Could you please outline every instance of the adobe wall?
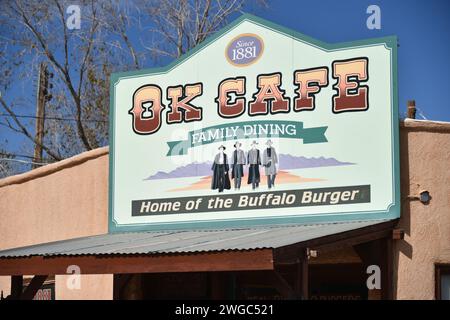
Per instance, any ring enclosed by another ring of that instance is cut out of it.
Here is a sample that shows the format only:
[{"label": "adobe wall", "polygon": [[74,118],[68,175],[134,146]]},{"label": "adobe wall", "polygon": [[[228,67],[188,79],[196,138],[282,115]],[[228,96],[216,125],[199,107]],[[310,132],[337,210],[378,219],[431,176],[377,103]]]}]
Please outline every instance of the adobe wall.
[{"label": "adobe wall", "polygon": [[[397,299],[434,299],[434,264],[438,262],[450,262],[450,123],[410,120],[401,123],[400,145],[401,149],[402,215],[398,226],[405,230],[405,239],[394,242],[394,293]],[[106,233],[108,224],[108,148],[100,148],[26,173],[0,180],[0,250],[34,244]],[[113,275],[90,275],[82,276],[81,290],[71,290],[66,287],[67,276],[56,276],[56,299],[80,299],[85,298],[112,299]],[[428,190],[433,198],[427,206],[412,198],[423,190]],[[10,277],[0,277],[0,290],[4,290],[4,296],[9,295]]]},{"label": "adobe wall", "polygon": [[[394,279],[396,299],[434,299],[435,295],[434,264],[440,262],[450,263],[450,123],[406,120],[402,125],[400,141],[401,153],[402,212],[399,226],[405,230],[405,240],[394,241]],[[428,190],[432,198],[429,204],[425,205],[413,198],[419,195],[422,190]]]},{"label": "adobe wall", "polygon": [[[68,159],[33,170],[23,174],[10,177],[0,180],[0,250],[54,241],[107,233],[108,229],[108,198],[107,194],[108,186],[108,148],[102,148],[90,151]],[[67,288],[65,276],[56,276],[55,295],[58,299],[96,298],[101,299],[112,299],[112,275],[91,275],[82,277],[81,288],[72,290]],[[6,297],[10,291],[10,277],[0,277],[0,289]]]}]

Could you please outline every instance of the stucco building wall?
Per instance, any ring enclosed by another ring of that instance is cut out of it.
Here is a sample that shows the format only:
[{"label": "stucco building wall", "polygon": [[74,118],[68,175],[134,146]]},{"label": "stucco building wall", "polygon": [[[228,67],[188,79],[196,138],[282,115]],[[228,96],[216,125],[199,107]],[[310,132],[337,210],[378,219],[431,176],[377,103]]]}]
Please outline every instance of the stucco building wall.
[{"label": "stucco building wall", "polygon": [[[108,148],[100,148],[23,174],[0,180],[0,250],[54,241],[107,233],[108,229]],[[88,277],[82,277],[80,289],[69,289],[66,285],[66,278],[56,276],[55,291],[55,296],[59,299],[69,298],[74,299],[95,298],[100,299],[112,299],[112,275],[92,275]],[[0,287],[5,297],[10,291],[10,277],[0,277]]]},{"label": "stucco building wall", "polygon": [[[429,122],[407,120],[401,124],[400,136],[401,156],[402,214],[399,224],[405,231],[405,238],[394,242],[394,296],[399,299],[434,299],[434,264],[438,262],[450,262],[450,123]],[[19,175],[0,180],[0,250],[41,243],[107,233],[108,223],[108,148],[100,148],[57,163],[53,164]],[[56,299],[112,299],[113,291],[113,275],[87,275],[81,277],[81,288],[70,290],[67,285],[68,276],[57,276],[55,288]],[[432,198],[429,204],[425,205],[413,198],[424,190],[429,191]],[[4,290],[4,295],[9,294],[10,277],[0,277],[0,290]]]},{"label": "stucco building wall", "polygon": [[[401,151],[401,179],[402,211],[398,227],[404,229],[405,233],[404,240],[394,241],[394,283],[397,299],[435,299],[435,263],[450,263],[450,123],[444,123],[406,120],[401,127],[400,145]],[[428,205],[423,204],[415,198],[424,190],[430,192],[431,200]]]}]

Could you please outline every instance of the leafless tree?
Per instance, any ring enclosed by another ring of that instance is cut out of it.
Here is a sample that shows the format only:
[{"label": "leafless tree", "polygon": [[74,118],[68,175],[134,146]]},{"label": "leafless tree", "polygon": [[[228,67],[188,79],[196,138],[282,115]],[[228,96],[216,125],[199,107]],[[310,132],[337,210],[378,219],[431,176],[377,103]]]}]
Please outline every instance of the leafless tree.
[{"label": "leafless tree", "polygon": [[[10,75],[28,82],[36,72],[38,63],[42,61],[48,62],[56,77],[55,95],[57,107],[64,110],[66,117],[73,118],[77,136],[68,136],[68,140],[77,141],[83,149],[89,150],[96,146],[96,136],[91,134],[91,128],[85,121],[85,116],[90,116],[85,112],[91,102],[85,99],[89,72],[99,69],[104,49],[99,41],[101,33],[99,29],[98,13],[100,8],[94,0],[83,2],[87,10],[83,20],[84,28],[70,34],[66,26],[65,8],[67,4],[57,0],[51,2],[33,1],[14,1],[2,2],[2,26],[1,39],[3,45],[12,47],[11,51],[20,53],[22,69],[10,71]],[[0,102],[4,109],[10,117],[2,123],[11,129],[23,135],[33,143],[37,143],[28,125],[24,124],[16,112],[21,103],[28,108],[22,108],[28,115],[35,105],[29,98],[24,101],[14,101],[10,107],[2,95]],[[64,157],[58,145],[53,145],[47,141],[41,145],[50,158],[58,160]],[[81,148],[75,148],[77,152]]]},{"label": "leafless tree", "polygon": [[[167,0],[163,1],[152,1],[143,7],[146,13],[152,17],[153,26],[148,30],[155,34],[153,41],[150,46],[144,46],[156,56],[165,55],[174,58],[180,57],[183,54],[205,40],[207,37],[226,24],[231,15],[241,12],[244,4],[244,0],[220,0],[216,1],[208,0],[203,1],[199,0],[190,1],[186,0]],[[261,0],[260,4],[265,4]]]},{"label": "leafless tree", "polygon": [[[107,144],[108,137],[109,79],[112,72],[150,67],[178,57],[202,42],[244,9],[245,0],[133,0],[127,1],[109,0],[78,0],[81,10],[81,29],[69,30],[66,25],[68,14],[66,10],[75,1],[61,0],[10,0],[0,2],[0,109],[0,125],[26,138],[32,148],[37,142],[34,136],[33,117],[24,119],[23,115],[34,115],[35,90],[31,90],[41,62],[46,62],[53,75],[51,93],[53,98],[46,105],[45,138],[41,145],[48,159],[54,161]],[[255,0],[250,2],[266,6],[265,0]],[[24,96],[17,92],[28,92]]]}]

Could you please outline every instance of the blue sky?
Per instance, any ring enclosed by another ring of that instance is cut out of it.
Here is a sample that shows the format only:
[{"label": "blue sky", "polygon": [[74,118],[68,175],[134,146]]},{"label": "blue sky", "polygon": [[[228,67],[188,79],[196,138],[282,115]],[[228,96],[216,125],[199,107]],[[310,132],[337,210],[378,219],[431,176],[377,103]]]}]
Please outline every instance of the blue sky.
[{"label": "blue sky", "polygon": [[[398,37],[400,46],[398,53],[399,96],[400,114],[404,117],[407,100],[414,99],[419,110],[417,118],[421,119],[422,115],[430,120],[450,121],[450,87],[449,83],[450,65],[450,0],[385,0],[381,1],[353,0],[319,0],[315,1],[293,0],[283,0],[269,1],[269,8],[264,8],[253,5],[245,7],[245,11],[323,41],[331,43],[342,42],[393,35]],[[21,146],[28,145],[29,141],[5,128],[0,128],[0,136],[2,141],[9,139],[8,150],[20,153]],[[366,25],[366,21],[369,16],[366,12],[368,5],[378,5],[381,10],[381,30],[369,30]],[[21,82],[20,88],[12,91],[5,98],[8,102],[27,93],[36,91],[34,85],[27,81],[28,88]],[[23,110],[23,114],[34,115],[34,110]],[[31,121],[29,130],[34,133],[34,125]],[[145,65],[146,69],[153,65]]]},{"label": "blue sky", "polygon": [[[405,113],[407,100],[416,100],[416,105],[427,119],[431,120],[450,121],[450,0],[393,0],[377,1],[355,0],[328,0],[312,1],[278,0],[270,2],[270,8],[263,10],[257,8],[252,12],[261,17],[323,41],[333,43],[392,35],[398,36],[400,46],[398,58],[399,92],[399,103],[401,115]],[[369,30],[366,25],[366,21],[369,16],[366,12],[367,7],[373,4],[378,5],[381,10],[381,30]]]}]

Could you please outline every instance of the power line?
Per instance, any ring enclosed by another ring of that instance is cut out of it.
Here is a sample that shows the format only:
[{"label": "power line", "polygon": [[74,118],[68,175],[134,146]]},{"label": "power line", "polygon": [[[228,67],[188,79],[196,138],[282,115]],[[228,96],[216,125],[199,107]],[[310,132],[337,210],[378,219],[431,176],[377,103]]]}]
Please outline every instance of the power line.
[{"label": "power line", "polygon": [[[12,154],[8,153],[0,152],[0,155],[4,156],[8,156],[19,157],[30,159],[34,159],[34,157],[32,156],[17,154]],[[6,159],[10,159],[12,158],[8,158]]]},{"label": "power line", "polygon": [[[13,115],[1,113],[0,116],[4,117],[8,117],[13,118],[14,116],[18,118],[22,118],[39,119],[44,118],[42,119],[48,120],[67,121],[78,121],[77,119],[73,118],[50,117],[40,117],[29,115]],[[101,120],[85,119],[80,120],[83,122],[97,122],[106,123],[109,121],[107,120]]]},{"label": "power line", "polygon": [[416,107],[417,111],[418,111],[420,116],[425,120],[428,120],[425,116],[421,109],[418,107]]},{"label": "power line", "polygon": [[49,164],[50,163],[45,163],[30,161],[22,160],[18,159],[6,158],[0,158],[0,161],[6,161],[17,162],[25,164],[30,164],[41,165],[41,166]]}]

